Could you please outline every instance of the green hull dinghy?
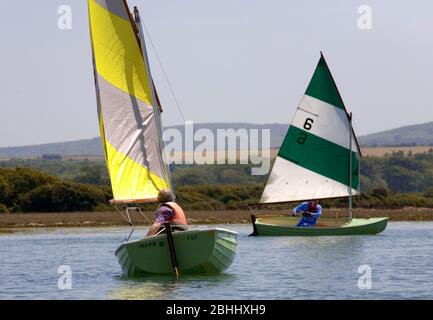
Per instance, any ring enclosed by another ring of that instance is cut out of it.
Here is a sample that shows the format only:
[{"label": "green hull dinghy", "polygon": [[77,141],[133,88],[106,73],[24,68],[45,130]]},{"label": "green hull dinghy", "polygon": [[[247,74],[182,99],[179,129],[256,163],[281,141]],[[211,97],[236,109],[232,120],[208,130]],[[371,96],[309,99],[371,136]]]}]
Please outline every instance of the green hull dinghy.
[{"label": "green hull dinghy", "polygon": [[296,227],[296,225],[299,221],[299,218],[291,217],[266,217],[256,218],[252,216],[253,227],[254,231],[252,235],[269,236],[337,236],[360,235],[371,235],[381,233],[386,227],[388,222],[388,218],[351,219],[342,219],[338,220],[332,219],[320,219],[318,224],[314,227]]},{"label": "green hull dinghy", "polygon": [[[141,212],[139,204],[157,202],[157,197],[160,190],[167,189],[174,195],[169,164],[164,158],[164,142],[162,138],[162,125],[161,114],[163,110],[150,69],[142,23],[138,9],[131,12],[126,1],[110,0],[88,0],[90,32],[92,48],[99,123],[105,158],[110,178],[113,195],[112,203],[129,224],[133,226],[129,211]],[[171,227],[166,227],[166,233],[135,241],[129,241],[133,230],[129,235],[128,240],[119,247],[115,253],[121,265],[123,274],[130,276],[153,274],[174,274],[178,276],[184,273],[218,273],[229,267],[235,256],[237,241],[237,233],[217,228],[212,229],[171,232]],[[126,213],[122,213],[118,206],[125,206]]]},{"label": "green hull dinghy", "polygon": [[[222,272],[232,264],[236,253],[237,241],[238,233],[218,228],[212,229],[200,230],[178,231],[172,233],[173,245],[177,267],[180,274],[209,274]],[[128,242],[121,245],[115,252],[122,269],[123,275],[130,277],[143,276],[153,274],[173,274],[171,250],[168,238],[166,234],[160,234],[155,236]]]}]

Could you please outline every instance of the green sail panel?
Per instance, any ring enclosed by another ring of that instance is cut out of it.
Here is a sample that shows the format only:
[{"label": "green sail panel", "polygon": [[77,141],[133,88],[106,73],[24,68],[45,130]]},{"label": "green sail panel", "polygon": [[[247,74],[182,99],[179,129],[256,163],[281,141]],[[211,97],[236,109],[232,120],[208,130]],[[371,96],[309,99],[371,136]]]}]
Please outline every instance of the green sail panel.
[{"label": "green sail panel", "polygon": [[357,190],[359,187],[359,154],[334,143],[317,136],[305,130],[300,129],[294,126],[290,126],[289,130],[279,151],[278,156],[304,168],[312,171],[348,186],[350,185],[349,167],[350,163],[349,154],[352,158],[352,188]]},{"label": "green sail panel", "polygon": [[306,91],[305,94],[326,102],[339,108],[345,109],[344,105],[329,69],[323,56],[321,57]]}]

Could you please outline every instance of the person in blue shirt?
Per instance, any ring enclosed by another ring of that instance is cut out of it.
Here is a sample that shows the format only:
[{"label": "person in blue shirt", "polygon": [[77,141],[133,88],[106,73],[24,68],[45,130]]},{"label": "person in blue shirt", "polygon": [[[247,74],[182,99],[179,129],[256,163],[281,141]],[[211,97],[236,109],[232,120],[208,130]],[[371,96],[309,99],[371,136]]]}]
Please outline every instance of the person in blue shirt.
[{"label": "person in blue shirt", "polygon": [[322,209],[321,205],[317,203],[319,202],[316,200],[310,200],[312,201],[307,201],[302,203],[298,206],[293,209],[293,211],[292,216],[296,216],[299,214],[297,213],[302,213],[302,217],[298,224],[297,223],[297,227],[313,227],[316,225],[317,221],[320,217],[322,210]]}]

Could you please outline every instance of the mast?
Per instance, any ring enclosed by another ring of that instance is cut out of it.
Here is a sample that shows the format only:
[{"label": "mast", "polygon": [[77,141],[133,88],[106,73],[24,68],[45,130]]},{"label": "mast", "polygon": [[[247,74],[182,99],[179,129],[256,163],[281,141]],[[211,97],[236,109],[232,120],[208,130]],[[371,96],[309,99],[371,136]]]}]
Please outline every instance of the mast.
[{"label": "mast", "polygon": [[349,116],[349,129],[350,133],[349,152],[349,218],[352,219],[352,130],[352,114],[350,111]]},{"label": "mast", "polygon": [[[140,14],[138,9],[135,5],[134,10],[134,18],[135,26],[139,36],[142,53],[146,68],[147,68],[148,72],[147,72],[149,83],[151,87],[151,91],[153,104],[152,106],[154,110],[156,117],[156,122],[161,139],[160,138],[158,144],[159,146],[159,151],[162,157],[164,154],[164,146],[162,141],[163,133],[161,121],[161,115],[162,109],[159,102],[159,98],[156,92],[156,90],[151,73],[145,41],[143,29],[142,27]],[[174,198],[175,197],[173,188],[172,184],[171,173],[168,164],[165,164],[166,169],[166,173],[168,177],[170,188]],[[167,160],[166,156],[163,160]]]},{"label": "mast", "polygon": [[[351,113],[346,113],[349,121],[349,155],[349,218],[352,219],[352,165],[352,138],[354,135],[357,148],[360,154],[361,154],[361,150],[359,146],[359,144],[355,135],[354,134],[352,126],[352,113],[350,112]],[[331,80],[333,83],[336,89],[338,95],[344,106],[344,103],[341,95],[333,77],[332,76],[331,72],[329,71],[331,75]],[[327,69],[329,70],[329,68],[325,59],[322,50],[321,53],[321,57],[324,61]]]}]

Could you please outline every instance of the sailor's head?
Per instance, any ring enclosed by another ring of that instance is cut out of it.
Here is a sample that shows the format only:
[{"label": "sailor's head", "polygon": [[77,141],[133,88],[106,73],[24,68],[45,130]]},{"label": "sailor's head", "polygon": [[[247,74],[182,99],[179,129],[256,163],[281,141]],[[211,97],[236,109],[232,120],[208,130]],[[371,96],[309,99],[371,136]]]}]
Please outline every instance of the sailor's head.
[{"label": "sailor's head", "polygon": [[318,202],[318,200],[310,200],[309,203],[311,206],[317,206]]},{"label": "sailor's head", "polygon": [[170,190],[166,189],[163,189],[159,191],[158,196],[157,198],[160,203],[164,203],[173,201],[173,196]]}]

